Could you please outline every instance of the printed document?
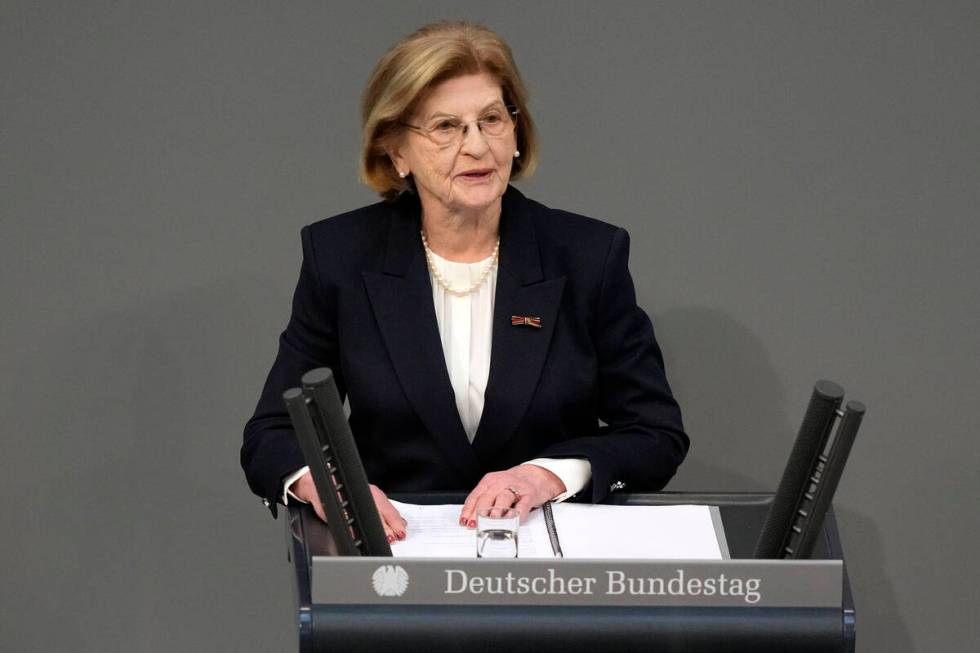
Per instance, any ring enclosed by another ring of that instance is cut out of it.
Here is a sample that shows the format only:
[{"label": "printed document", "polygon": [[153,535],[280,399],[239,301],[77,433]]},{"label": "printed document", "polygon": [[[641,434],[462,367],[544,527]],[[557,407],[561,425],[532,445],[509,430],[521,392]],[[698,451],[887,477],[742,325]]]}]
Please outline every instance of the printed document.
[{"label": "printed document", "polygon": [[[701,505],[625,506],[560,503],[552,505],[557,535],[565,558],[578,559],[701,559],[716,560],[729,557],[716,508]],[[458,525],[462,505],[420,505],[391,501],[407,522],[406,539],[391,543],[392,554],[397,557],[442,558],[476,558],[476,530]],[[542,510],[534,510],[520,526],[518,534],[518,558],[555,558]]]}]

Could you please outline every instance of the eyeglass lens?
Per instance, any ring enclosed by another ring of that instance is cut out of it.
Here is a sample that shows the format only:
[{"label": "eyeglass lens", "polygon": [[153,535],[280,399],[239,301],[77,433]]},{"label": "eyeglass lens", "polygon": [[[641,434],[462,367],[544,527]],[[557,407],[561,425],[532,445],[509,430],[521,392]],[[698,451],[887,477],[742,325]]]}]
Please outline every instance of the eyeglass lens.
[{"label": "eyeglass lens", "polygon": [[[461,140],[468,131],[471,123],[452,118],[444,118],[434,122],[426,131],[432,140],[441,145],[448,144]],[[511,114],[504,111],[493,111],[486,114],[475,122],[480,132],[486,137],[498,137],[504,135],[508,129],[512,129],[514,125]]]}]

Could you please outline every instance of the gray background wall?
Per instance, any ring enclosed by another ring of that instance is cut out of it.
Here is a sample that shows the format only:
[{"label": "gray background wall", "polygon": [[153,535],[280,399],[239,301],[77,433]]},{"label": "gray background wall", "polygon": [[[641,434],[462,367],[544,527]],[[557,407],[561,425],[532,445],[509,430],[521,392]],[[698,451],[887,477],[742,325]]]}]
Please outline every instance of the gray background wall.
[{"label": "gray background wall", "polygon": [[521,188],[539,200],[623,225],[633,233],[632,267],[641,302],[653,316],[694,445],[673,489],[765,490],[774,488],[814,380],[832,377],[871,408],[836,499],[858,610],[859,651],[971,650],[975,635],[978,519],[977,368],[980,340],[977,272],[980,128],[980,12],[976,3],[412,3],[317,3],[3,3],[0,7],[0,370],[0,477],[3,512],[0,647],[3,651],[290,651],[295,639],[282,529],[246,489],[237,461],[241,426],[251,412],[286,317],[299,263],[299,226],[375,200],[356,178],[358,95],[375,60],[395,40],[428,20],[457,16],[486,22],[510,40],[529,85],[545,148],[540,173]]}]

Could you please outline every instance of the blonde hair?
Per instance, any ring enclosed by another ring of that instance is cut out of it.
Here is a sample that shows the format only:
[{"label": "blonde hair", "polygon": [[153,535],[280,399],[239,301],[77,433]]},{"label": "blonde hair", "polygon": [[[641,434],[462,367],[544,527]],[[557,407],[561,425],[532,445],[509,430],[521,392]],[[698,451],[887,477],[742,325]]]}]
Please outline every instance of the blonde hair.
[{"label": "blonde hair", "polygon": [[451,78],[468,74],[489,73],[500,84],[505,104],[514,106],[519,112],[515,116],[517,148],[521,155],[513,161],[511,179],[529,176],[537,165],[538,147],[536,131],[527,106],[528,93],[521,79],[509,47],[499,35],[485,27],[467,22],[440,22],[424,26],[400,41],[383,56],[372,73],[362,99],[362,149],[360,163],[360,174],[363,182],[388,200],[411,188],[410,182],[398,176],[385,148],[394,146],[404,134],[404,123],[435,86]]}]

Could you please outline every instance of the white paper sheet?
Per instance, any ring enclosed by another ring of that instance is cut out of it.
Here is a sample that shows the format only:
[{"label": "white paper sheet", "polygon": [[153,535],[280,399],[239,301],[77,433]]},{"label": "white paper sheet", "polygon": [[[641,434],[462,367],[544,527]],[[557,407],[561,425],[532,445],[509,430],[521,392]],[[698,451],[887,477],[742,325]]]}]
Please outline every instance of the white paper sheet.
[{"label": "white paper sheet", "polygon": [[640,559],[723,559],[712,519],[709,506],[689,505],[654,506],[621,506],[561,503],[553,506],[556,527],[565,558]]},{"label": "white paper sheet", "polygon": [[[476,558],[476,530],[458,525],[462,505],[418,505],[392,501],[394,506],[408,523],[406,529],[406,539],[391,543],[392,554],[396,557],[442,558]],[[542,515],[536,510],[518,529],[518,554],[520,558],[552,558],[553,554]]]},{"label": "white paper sheet", "polygon": [[[722,559],[722,553],[708,506],[681,505],[673,506],[615,506],[563,503],[553,505],[555,522],[565,558],[632,559]],[[417,505],[392,501],[407,522],[406,539],[391,544],[393,556],[399,557],[448,558],[476,558],[476,530],[462,527],[458,522],[462,505]],[[518,535],[519,558],[554,558],[541,510],[536,510],[521,524]]]}]

